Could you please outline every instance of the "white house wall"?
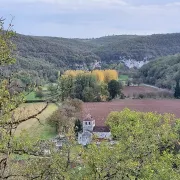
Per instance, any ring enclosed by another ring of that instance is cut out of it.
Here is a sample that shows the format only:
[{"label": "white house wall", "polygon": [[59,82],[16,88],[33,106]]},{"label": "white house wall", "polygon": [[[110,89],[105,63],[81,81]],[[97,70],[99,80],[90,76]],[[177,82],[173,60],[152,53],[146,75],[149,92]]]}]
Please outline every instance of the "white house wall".
[{"label": "white house wall", "polygon": [[93,131],[93,129],[95,126],[95,121],[83,121],[83,131],[89,130],[87,131]]},{"label": "white house wall", "polygon": [[94,135],[99,138],[106,139],[111,139],[111,132],[93,132]]},{"label": "white house wall", "polygon": [[82,145],[86,145],[91,143],[90,142],[92,141],[92,134],[91,133],[86,131],[87,132],[79,133],[78,134],[78,143]]}]

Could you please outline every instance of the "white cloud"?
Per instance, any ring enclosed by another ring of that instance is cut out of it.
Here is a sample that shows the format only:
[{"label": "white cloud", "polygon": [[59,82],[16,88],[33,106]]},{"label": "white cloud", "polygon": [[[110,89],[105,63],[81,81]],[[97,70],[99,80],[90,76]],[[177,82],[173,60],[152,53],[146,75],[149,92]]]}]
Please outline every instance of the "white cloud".
[{"label": "white cloud", "polygon": [[103,8],[110,8],[119,6],[123,6],[128,5],[125,0],[1,0],[1,4],[9,4],[7,5],[14,4],[37,4],[42,3],[42,6],[48,4],[52,6],[58,6],[59,8],[66,9],[81,9],[98,8],[102,9]]},{"label": "white cloud", "polygon": [[124,0],[1,0],[1,3],[40,3],[38,2],[43,3],[58,4],[88,4],[99,3],[108,4],[112,4],[127,5],[127,2]]},{"label": "white cloud", "polygon": [[170,7],[173,7],[180,6],[180,2],[173,2],[172,3],[168,3],[164,6]]},{"label": "white cloud", "polygon": [[[15,25],[17,31],[25,34],[61,36],[70,37],[89,37],[116,34],[141,34],[164,33],[176,32],[180,31],[180,10],[180,2],[166,3],[171,1],[165,0],[165,3],[157,3],[153,0],[156,3],[148,4],[149,3],[137,5],[132,3],[139,0],[69,0],[0,0],[1,2],[0,11],[14,15],[16,20]],[[4,3],[7,7],[2,9]]]}]

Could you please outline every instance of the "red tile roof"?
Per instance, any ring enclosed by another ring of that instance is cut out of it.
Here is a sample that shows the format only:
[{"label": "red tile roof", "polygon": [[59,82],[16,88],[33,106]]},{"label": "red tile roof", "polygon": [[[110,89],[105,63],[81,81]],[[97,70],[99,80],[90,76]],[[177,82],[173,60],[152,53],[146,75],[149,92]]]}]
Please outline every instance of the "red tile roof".
[{"label": "red tile roof", "polygon": [[110,132],[110,131],[109,127],[105,126],[95,126],[93,130],[93,132]]}]

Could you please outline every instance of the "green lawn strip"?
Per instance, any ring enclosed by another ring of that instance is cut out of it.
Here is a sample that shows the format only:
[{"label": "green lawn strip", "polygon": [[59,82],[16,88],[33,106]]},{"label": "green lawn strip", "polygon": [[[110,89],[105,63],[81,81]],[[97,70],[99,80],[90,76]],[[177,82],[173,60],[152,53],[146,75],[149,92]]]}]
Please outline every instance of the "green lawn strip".
[{"label": "green lawn strip", "polygon": [[127,81],[129,79],[128,75],[120,75],[119,78],[120,81]]},{"label": "green lawn strip", "polygon": [[26,96],[25,99],[27,101],[32,101],[45,100],[50,93],[49,91],[45,90],[43,92],[42,90],[44,97],[42,98],[36,97],[36,93],[37,92],[33,91]]},{"label": "green lawn strip", "polygon": [[26,101],[40,100],[43,100],[40,98],[36,97],[36,93],[34,91],[30,93],[25,97]]}]

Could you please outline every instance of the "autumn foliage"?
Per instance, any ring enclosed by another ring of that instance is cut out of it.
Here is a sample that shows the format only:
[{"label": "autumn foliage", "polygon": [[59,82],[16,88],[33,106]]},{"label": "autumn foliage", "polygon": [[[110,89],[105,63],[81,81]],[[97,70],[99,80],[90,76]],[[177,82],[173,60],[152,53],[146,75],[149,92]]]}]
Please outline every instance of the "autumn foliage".
[{"label": "autumn foliage", "polygon": [[64,75],[71,76],[75,77],[80,74],[92,74],[92,75],[96,76],[97,81],[99,82],[103,82],[107,83],[111,81],[112,80],[118,80],[118,72],[116,70],[112,70],[108,69],[110,70],[95,70],[91,71],[75,70],[67,70],[64,74]]}]

